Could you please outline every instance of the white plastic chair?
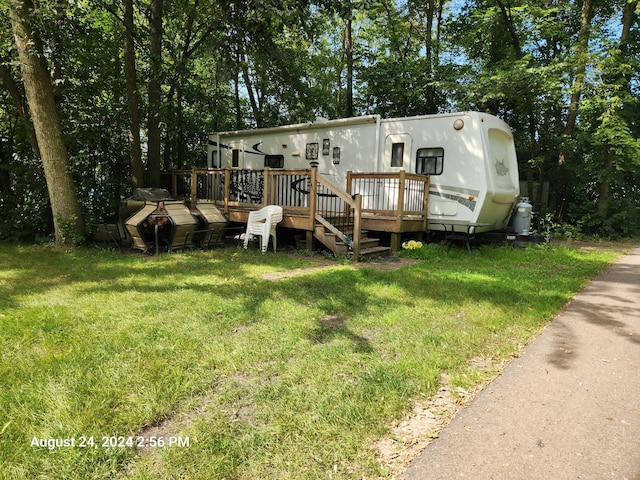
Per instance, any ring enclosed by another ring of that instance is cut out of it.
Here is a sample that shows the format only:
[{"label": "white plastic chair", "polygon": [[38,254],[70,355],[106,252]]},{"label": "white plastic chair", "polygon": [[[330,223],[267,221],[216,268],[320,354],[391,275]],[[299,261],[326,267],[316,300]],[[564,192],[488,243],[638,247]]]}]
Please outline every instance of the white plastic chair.
[{"label": "white plastic chair", "polygon": [[274,251],[275,253],[277,244],[276,235],[276,226],[283,218],[283,211],[282,207],[274,205],[269,205],[259,210],[249,212],[247,227],[244,239],[244,248],[247,249],[249,240],[254,236],[260,236],[260,244],[262,253],[266,253],[268,246],[270,237],[272,238]]}]

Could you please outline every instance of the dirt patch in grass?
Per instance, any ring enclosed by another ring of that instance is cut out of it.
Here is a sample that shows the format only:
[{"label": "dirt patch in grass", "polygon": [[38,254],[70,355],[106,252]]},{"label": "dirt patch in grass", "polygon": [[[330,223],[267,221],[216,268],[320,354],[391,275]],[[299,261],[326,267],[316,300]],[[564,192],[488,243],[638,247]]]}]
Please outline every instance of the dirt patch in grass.
[{"label": "dirt patch in grass", "polygon": [[393,478],[405,471],[411,463],[424,449],[448,424],[463,406],[458,399],[454,398],[450,386],[442,386],[434,397],[423,401],[414,403],[410,412],[402,419],[393,425],[388,435],[377,441],[374,445],[374,449],[385,472]]},{"label": "dirt patch in grass", "polygon": [[415,265],[421,261],[416,259],[397,257],[382,257],[366,262],[361,262],[354,265],[355,268],[364,268],[368,267],[375,268],[381,270],[395,270],[409,266]]},{"label": "dirt patch in grass", "polygon": [[553,246],[560,246],[587,251],[612,251],[622,253],[627,253],[638,246],[638,242],[633,240],[620,241],[592,240],[581,240],[573,239],[553,238],[550,243]]},{"label": "dirt patch in grass", "polygon": [[441,374],[441,385],[436,395],[414,403],[411,410],[403,418],[392,425],[388,435],[374,443],[373,448],[384,471],[391,478],[397,478],[409,467],[411,463],[447,426],[460,410],[469,405],[478,393],[498,375],[513,358],[499,362],[491,358],[477,358],[468,362],[469,366],[485,371],[492,371],[492,376],[483,384],[470,391],[454,386],[446,374]]},{"label": "dirt patch in grass", "polygon": [[[413,265],[419,262],[418,260],[398,257],[381,257],[370,261],[346,264],[350,268],[373,268],[386,271],[394,270]],[[294,269],[284,272],[266,273],[262,275],[263,279],[275,281],[302,275],[312,272],[319,271],[338,266],[344,266],[345,264],[334,260],[326,259],[320,260],[314,259],[318,264],[314,266]]]},{"label": "dirt patch in grass", "polygon": [[329,328],[345,328],[346,322],[346,318],[341,315],[333,315],[329,314],[324,316],[320,319],[320,323],[325,326]]}]

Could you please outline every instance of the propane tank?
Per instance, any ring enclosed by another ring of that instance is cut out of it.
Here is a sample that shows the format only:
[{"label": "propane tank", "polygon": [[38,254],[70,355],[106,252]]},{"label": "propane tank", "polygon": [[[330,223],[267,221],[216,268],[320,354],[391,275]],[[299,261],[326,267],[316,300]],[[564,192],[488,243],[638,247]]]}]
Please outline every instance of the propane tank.
[{"label": "propane tank", "polygon": [[513,220],[513,225],[515,234],[528,235],[530,231],[532,215],[532,206],[529,202],[529,198],[521,197],[515,206],[515,210]]}]

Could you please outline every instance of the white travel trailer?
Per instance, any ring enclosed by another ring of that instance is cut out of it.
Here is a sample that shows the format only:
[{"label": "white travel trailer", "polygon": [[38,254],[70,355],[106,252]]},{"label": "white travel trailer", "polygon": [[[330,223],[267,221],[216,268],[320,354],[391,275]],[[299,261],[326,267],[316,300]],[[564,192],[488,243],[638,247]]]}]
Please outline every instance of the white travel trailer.
[{"label": "white travel trailer", "polygon": [[519,194],[519,174],[512,132],[506,123],[492,115],[475,112],[463,112],[390,119],[384,119],[377,115],[334,120],[319,120],[315,122],[270,128],[216,133],[209,136],[208,164],[212,168],[236,167],[248,169],[271,168],[307,168],[315,164],[319,173],[338,187],[346,189],[347,172],[395,172],[402,170],[411,173],[430,175],[428,228],[432,230],[453,230],[464,231],[473,225],[475,232],[499,230],[506,226]]}]

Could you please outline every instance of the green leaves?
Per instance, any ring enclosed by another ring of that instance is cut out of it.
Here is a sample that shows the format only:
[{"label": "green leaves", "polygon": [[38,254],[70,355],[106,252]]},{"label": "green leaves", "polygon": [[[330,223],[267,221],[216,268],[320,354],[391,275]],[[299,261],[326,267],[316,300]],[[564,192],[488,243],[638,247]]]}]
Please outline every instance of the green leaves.
[{"label": "green leaves", "polygon": [[[372,0],[337,1],[267,0],[204,2],[197,0],[164,0],[162,65],[157,75],[161,84],[162,168],[205,167],[207,133],[251,126],[271,126],[312,120],[318,115],[335,118],[345,116],[350,83],[344,20],[351,21],[353,49],[353,113],[378,113],[388,117],[468,109],[495,112],[512,126],[521,163],[521,176],[531,188],[527,193],[537,209],[554,208],[567,219],[580,217],[574,206],[583,196],[566,192],[587,191],[586,185],[610,177],[619,182],[620,193],[636,195],[639,129],[637,118],[640,73],[636,0],[594,0],[586,55],[578,55],[582,3],[541,0],[408,1]],[[36,20],[43,37],[49,69],[55,74],[55,90],[74,179],[86,214],[104,221],[116,213],[120,196],[128,194],[130,186],[129,129],[123,61],[123,4],[114,0],[60,2],[39,0]],[[0,59],[3,65],[0,104],[0,237],[35,239],[53,228],[44,179],[30,140],[29,130],[9,89],[12,78],[20,98],[19,66],[7,22],[0,27]],[[143,121],[139,129],[145,151],[148,78],[150,74],[148,0],[135,0],[134,24],[139,108]],[[580,92],[574,136],[564,135],[571,95]],[[566,177],[557,164],[560,152],[572,170]],[[585,78],[576,83],[577,67],[586,60]],[[619,175],[603,174],[605,156]]]}]

